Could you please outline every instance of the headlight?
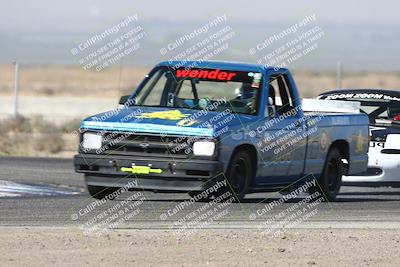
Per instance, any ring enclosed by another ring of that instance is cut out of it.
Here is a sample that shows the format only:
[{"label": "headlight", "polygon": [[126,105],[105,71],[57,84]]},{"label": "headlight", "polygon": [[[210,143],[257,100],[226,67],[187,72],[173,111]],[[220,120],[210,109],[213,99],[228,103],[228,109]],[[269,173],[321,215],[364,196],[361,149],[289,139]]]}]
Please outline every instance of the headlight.
[{"label": "headlight", "polygon": [[88,149],[100,149],[102,146],[102,136],[98,134],[94,133],[84,133],[83,135],[83,139],[82,144],[83,148]]},{"label": "headlight", "polygon": [[193,147],[193,151],[194,155],[205,156],[211,156],[214,154],[215,148],[215,144],[214,142],[206,141],[197,141],[199,142],[194,142]]}]

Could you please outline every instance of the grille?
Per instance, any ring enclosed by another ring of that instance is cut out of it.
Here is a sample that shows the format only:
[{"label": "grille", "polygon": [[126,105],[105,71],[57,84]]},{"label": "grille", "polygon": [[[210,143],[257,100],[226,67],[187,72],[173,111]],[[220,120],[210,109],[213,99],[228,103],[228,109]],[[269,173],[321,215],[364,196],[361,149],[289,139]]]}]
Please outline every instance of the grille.
[{"label": "grille", "polygon": [[170,156],[186,158],[192,156],[192,145],[195,140],[189,137],[184,137],[152,135],[143,135],[127,133],[103,133],[103,142],[101,154],[122,155],[137,155],[150,154],[156,156]]}]

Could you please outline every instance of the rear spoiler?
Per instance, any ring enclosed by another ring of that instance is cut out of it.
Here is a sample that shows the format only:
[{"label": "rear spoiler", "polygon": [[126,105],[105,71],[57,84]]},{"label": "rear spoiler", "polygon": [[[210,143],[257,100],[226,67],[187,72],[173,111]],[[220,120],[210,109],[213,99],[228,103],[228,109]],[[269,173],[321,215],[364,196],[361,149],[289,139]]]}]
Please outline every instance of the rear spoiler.
[{"label": "rear spoiler", "polygon": [[308,99],[302,99],[302,108],[304,112],[311,112],[344,113],[360,113],[360,111],[361,103],[356,101],[348,101],[330,100]]}]

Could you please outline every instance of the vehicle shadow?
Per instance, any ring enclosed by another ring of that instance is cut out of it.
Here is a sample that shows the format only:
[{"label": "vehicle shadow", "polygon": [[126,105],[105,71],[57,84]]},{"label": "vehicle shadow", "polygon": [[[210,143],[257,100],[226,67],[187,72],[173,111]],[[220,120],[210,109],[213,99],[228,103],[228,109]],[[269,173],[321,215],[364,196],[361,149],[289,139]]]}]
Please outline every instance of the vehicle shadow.
[{"label": "vehicle shadow", "polygon": [[373,195],[392,196],[400,196],[400,191],[396,192],[390,192],[384,191],[386,192],[344,192],[339,194],[342,195],[355,195],[360,196],[369,195]]},{"label": "vehicle shadow", "polygon": [[[400,201],[400,200],[387,199],[371,198],[344,198],[339,196],[339,198],[334,202],[322,202],[327,204],[349,202],[381,202],[396,201]],[[258,198],[253,198],[249,199],[245,199],[240,203],[270,203],[274,201],[279,201],[279,198],[270,198],[266,199]],[[306,197],[300,198],[302,197],[297,197],[299,198],[290,199],[285,201],[285,203],[298,203],[305,199]]]},{"label": "vehicle shadow", "polygon": [[[372,195],[369,191],[368,193],[357,192],[355,193],[346,193],[340,194],[335,202],[329,202],[332,203],[340,203],[369,202],[381,202],[400,201],[400,199],[378,198],[369,196],[382,195],[389,195],[387,196],[396,195],[400,195],[400,193],[390,192],[387,193],[383,192],[372,192]],[[168,197],[162,196],[158,196],[158,194],[152,194],[145,197],[144,202],[178,203],[191,200],[189,196],[183,196],[179,197],[174,196]],[[254,204],[269,203],[280,200],[280,197],[269,197],[265,198],[261,197],[251,197],[251,195],[238,203],[231,203],[235,205],[246,204]],[[306,195],[295,198],[291,198],[284,201],[284,203],[298,203],[306,199],[308,195]],[[123,201],[127,198],[123,197],[120,197],[114,200],[118,201]],[[198,203],[207,203],[207,201],[202,202],[201,201],[197,202]],[[350,197],[354,195],[356,197]],[[328,202],[322,202],[328,204]]]}]

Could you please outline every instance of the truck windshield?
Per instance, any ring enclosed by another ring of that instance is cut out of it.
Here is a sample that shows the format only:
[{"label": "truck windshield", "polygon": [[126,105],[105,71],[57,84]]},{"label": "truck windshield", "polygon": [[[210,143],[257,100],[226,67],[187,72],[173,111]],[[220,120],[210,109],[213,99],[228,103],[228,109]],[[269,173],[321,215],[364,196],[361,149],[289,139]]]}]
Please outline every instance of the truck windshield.
[{"label": "truck windshield", "polygon": [[174,69],[167,67],[160,67],[152,72],[150,76],[146,78],[144,85],[135,93],[135,105],[146,106],[194,109],[206,109],[220,111],[228,109],[235,113],[252,114],[257,114],[258,110],[258,104],[259,92],[262,85],[262,72],[252,72],[236,71],[217,69],[197,69],[193,68],[189,69],[182,68]]}]

